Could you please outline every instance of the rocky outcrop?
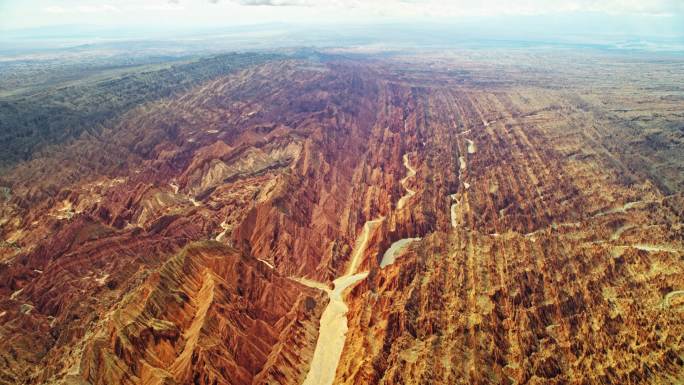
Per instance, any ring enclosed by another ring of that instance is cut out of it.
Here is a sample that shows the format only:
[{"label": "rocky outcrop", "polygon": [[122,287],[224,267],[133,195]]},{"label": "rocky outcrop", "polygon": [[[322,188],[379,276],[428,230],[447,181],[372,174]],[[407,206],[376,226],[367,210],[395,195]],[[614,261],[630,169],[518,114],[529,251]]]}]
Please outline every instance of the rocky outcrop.
[{"label": "rocky outcrop", "polygon": [[[676,383],[683,376],[682,313],[667,306],[667,295],[684,283],[680,261],[684,252],[681,234],[681,194],[668,195],[645,179],[626,180],[614,160],[622,155],[606,153],[600,144],[581,137],[583,116],[569,101],[559,107],[545,105],[547,99],[563,104],[564,98],[549,91],[533,90],[547,96],[530,106],[531,94],[512,95],[505,91],[484,92],[467,89],[449,91],[424,89],[417,91],[429,104],[419,108],[431,110],[430,120],[420,123],[423,145],[417,152],[415,211],[431,214],[427,233],[415,230],[415,218],[398,213],[387,219],[406,236],[424,236],[391,265],[372,268],[368,277],[348,297],[349,332],[335,384],[391,384],[424,383],[456,384],[521,383],[547,384]],[[577,153],[596,154],[578,160]],[[378,239],[382,251],[389,242]]]},{"label": "rocky outcrop", "polygon": [[[614,111],[619,103],[632,103],[605,77],[602,89],[574,77],[542,83],[511,66],[503,73],[461,58],[418,56],[273,61],[209,81],[178,96],[145,105],[120,116],[97,137],[86,135],[9,170],[0,185],[0,279],[0,383],[129,384],[302,384],[310,373],[322,316],[330,294],[349,327],[332,381],[336,384],[512,384],[677,383],[683,376],[682,268],[684,199],[676,170],[681,143],[661,119],[673,119],[673,105],[647,104],[655,113],[647,130]],[[630,145],[644,147],[656,138],[670,137],[668,159],[655,150],[636,160]],[[355,281],[335,293],[331,282],[338,277]],[[453,73],[454,60],[472,72],[472,77]]]},{"label": "rocky outcrop", "polygon": [[[85,345],[84,352],[78,367],[79,376],[91,383],[201,383],[251,384],[256,376],[263,372],[262,377],[299,378],[288,366],[272,367],[288,355],[294,362],[308,358],[299,356],[300,347],[308,345],[307,324],[314,323],[321,307],[321,297],[314,291],[308,291],[289,279],[279,276],[263,264],[215,241],[201,244],[192,244],[149,276],[139,288],[128,294],[102,322],[100,329]],[[309,327],[309,333],[315,334],[315,327]]]}]

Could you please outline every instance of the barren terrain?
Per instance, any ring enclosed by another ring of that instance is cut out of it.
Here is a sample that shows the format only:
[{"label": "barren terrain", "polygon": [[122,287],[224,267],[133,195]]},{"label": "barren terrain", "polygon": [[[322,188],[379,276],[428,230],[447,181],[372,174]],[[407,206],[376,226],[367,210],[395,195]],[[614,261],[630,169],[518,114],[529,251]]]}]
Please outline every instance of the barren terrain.
[{"label": "barren terrain", "polygon": [[112,110],[97,130],[77,128],[29,153],[1,157],[11,159],[0,179],[0,384],[64,384],[682,384],[684,375],[684,61],[675,55],[659,58],[603,52],[433,51],[374,54],[337,50],[305,57],[281,55],[221,57],[222,67],[199,81],[180,81],[180,88],[139,99],[141,103]]}]

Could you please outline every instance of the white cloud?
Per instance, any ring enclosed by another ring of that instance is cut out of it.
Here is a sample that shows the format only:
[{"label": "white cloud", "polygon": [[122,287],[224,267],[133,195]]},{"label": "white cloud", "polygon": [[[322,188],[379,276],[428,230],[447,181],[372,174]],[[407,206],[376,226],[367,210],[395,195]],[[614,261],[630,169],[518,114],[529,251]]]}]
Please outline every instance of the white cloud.
[{"label": "white cloud", "polygon": [[[311,6],[315,5],[310,1],[306,0],[236,0],[235,2],[240,5],[249,6]],[[218,0],[210,0],[210,2],[214,3],[218,2]]]},{"label": "white cloud", "polygon": [[69,11],[65,8],[60,6],[49,6],[43,8],[42,11],[46,13],[53,13],[57,14],[66,13]]},{"label": "white cloud", "polygon": [[684,14],[684,0],[520,0],[516,1],[506,0],[162,0],[142,1],[124,0],[116,2],[97,3],[74,0],[47,6],[42,9],[45,13],[62,14],[86,14],[143,11],[177,11],[187,9],[209,13],[216,11],[215,6],[220,4],[246,8],[265,9],[276,7],[292,6],[294,8],[312,8],[324,15],[335,17],[342,15],[351,15],[394,18],[435,17],[449,17],[505,16],[514,15],[540,15],[558,13],[568,13],[589,12],[616,15],[624,14],[662,16]]},{"label": "white cloud", "polygon": [[[653,24],[658,24],[659,20],[671,19],[667,27],[677,34],[683,33],[684,29],[675,22],[684,18],[684,0],[98,0],[0,0],[0,21],[0,30],[3,22],[7,25],[89,24],[102,25],[136,25],[195,26],[206,27],[256,24],[274,22],[314,24],[345,23],[372,23],[389,21],[452,22],[468,21],[480,17],[503,17],[526,16],[538,17],[538,21],[545,21],[544,15],[577,16],[581,22],[583,12],[639,21],[648,20]],[[656,25],[662,31],[666,28]]]},{"label": "white cloud", "polygon": [[68,13],[78,13],[82,14],[93,13],[104,13],[121,12],[122,10],[116,6],[111,4],[83,4],[85,5],[80,5],[68,7],[60,6],[50,6],[43,8],[43,11],[49,13],[65,14]]},{"label": "white cloud", "polygon": [[73,4],[69,6],[59,5],[47,6],[41,10],[46,13],[61,14],[99,14],[126,13],[142,11],[180,11],[186,8],[177,0],[171,1],[157,1],[135,2],[120,2],[116,5],[111,3],[98,4],[94,3],[77,4]]},{"label": "white cloud", "polygon": [[166,2],[168,3],[150,4],[141,5],[138,9],[149,11],[180,11],[185,10],[185,6],[181,5],[177,2],[173,3],[174,2]]},{"label": "white cloud", "polygon": [[[517,15],[540,15],[553,13],[584,12],[591,12],[611,14],[668,15],[678,13],[684,13],[684,0],[521,0],[515,1],[507,0],[329,0],[223,0],[246,6],[273,6],[292,5],[314,7],[328,10],[369,12],[376,15],[397,16],[412,16],[416,15],[433,16],[494,16]],[[221,0],[208,0],[214,4]],[[190,4],[194,1],[184,0]]]}]

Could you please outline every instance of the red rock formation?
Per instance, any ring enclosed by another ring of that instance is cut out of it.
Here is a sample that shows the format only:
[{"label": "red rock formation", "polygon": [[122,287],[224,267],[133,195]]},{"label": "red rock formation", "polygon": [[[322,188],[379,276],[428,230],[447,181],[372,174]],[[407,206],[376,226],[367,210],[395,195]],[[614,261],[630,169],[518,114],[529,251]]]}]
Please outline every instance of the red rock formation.
[{"label": "red rock formation", "polygon": [[285,366],[272,368],[268,365],[278,364],[280,355],[293,354],[298,361],[300,348],[310,343],[306,328],[307,323],[315,323],[321,297],[316,292],[303,290],[301,286],[279,275],[263,264],[215,241],[202,244],[193,244],[168,261],[157,271],[149,275],[140,287],[125,296],[113,312],[100,322],[95,335],[88,339],[80,363],[80,376],[92,383],[114,382],[119,383],[202,383],[251,384],[256,375],[297,379],[302,375]]},{"label": "red rock formation", "polygon": [[[637,103],[615,97],[617,86],[605,77],[603,91],[590,91],[583,79],[570,77],[544,83],[510,65],[503,74],[464,59],[458,63],[473,76],[453,74],[453,56],[314,62],[290,60],[275,61],[209,82],[178,97],[143,106],[122,116],[97,137],[87,135],[7,171],[0,182],[10,192],[0,205],[0,341],[0,383],[171,384],[175,383],[300,384],[307,374],[327,297],[290,279],[306,277],[326,283],[346,271],[352,249],[367,220],[384,217],[371,232],[357,270],[370,272],[346,297],[349,330],[335,383],[355,384],[618,383],[677,383],[683,376],[684,334],[681,309],[684,196],[676,159],[649,152],[641,165],[629,144],[645,146],[656,127],[682,149],[667,127],[675,106],[653,102],[647,108],[658,113],[648,131],[611,112],[621,103]],[[381,257],[394,241],[419,237],[396,256],[394,263],[380,268]],[[407,154],[417,174],[407,179],[402,155]],[[416,192],[399,206],[407,188]],[[559,92],[559,85],[574,84],[575,88]]]},{"label": "red rock formation", "polygon": [[[429,233],[415,229],[415,219],[399,211],[387,219],[402,235],[385,232],[392,240],[409,236],[424,235],[388,268],[373,268],[368,278],[348,297],[350,331],[335,383],[353,384],[458,383],[468,384],[503,383],[674,383],[682,378],[682,315],[665,304],[664,297],[683,284],[680,262],[683,252],[680,224],[682,218],[681,193],[668,196],[647,180],[625,182],[614,160],[619,156],[604,152],[601,144],[573,135],[585,129],[581,114],[570,104],[555,108],[546,100],[563,101],[563,97],[535,89],[529,92],[547,93],[538,105],[522,104],[519,99],[533,98],[534,94],[512,95],[506,91],[452,90],[417,90],[429,104],[418,108],[431,110],[430,119],[419,123],[425,145],[417,150],[418,163],[415,211],[432,219]],[[450,204],[456,200],[456,228],[450,223]],[[598,154],[580,161],[572,155],[582,152]],[[368,262],[372,268],[379,259],[378,254]],[[378,240],[384,250],[389,242]]]}]

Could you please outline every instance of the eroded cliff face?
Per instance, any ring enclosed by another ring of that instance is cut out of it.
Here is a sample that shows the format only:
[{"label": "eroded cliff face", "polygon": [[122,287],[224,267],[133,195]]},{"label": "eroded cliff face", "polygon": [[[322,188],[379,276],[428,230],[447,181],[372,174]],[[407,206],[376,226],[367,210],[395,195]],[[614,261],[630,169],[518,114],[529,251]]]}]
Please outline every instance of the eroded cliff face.
[{"label": "eroded cliff face", "polygon": [[[402,238],[420,236],[424,239],[413,242],[392,266],[380,266],[380,252],[368,255],[369,277],[348,296],[350,330],[335,382],[342,384],[395,384],[418,383],[464,384],[633,383],[678,383],[684,378],[684,325],[681,306],[668,301],[679,296],[684,282],[682,235],[682,192],[670,194],[651,182],[664,176],[658,173],[642,179],[643,169],[632,170],[620,161],[621,152],[611,153],[597,138],[596,125],[609,124],[585,113],[554,91],[514,92],[504,89],[482,90],[456,86],[454,90],[426,89],[419,92],[424,103],[420,108],[431,111],[420,125],[414,160],[418,163],[411,214],[396,212],[387,221],[395,225]],[[422,213],[431,219],[429,232],[415,227],[414,213]]]},{"label": "eroded cliff face", "polygon": [[[371,134],[377,86],[367,70],[352,65],[334,69],[291,61],[266,64],[211,82],[180,97],[145,106],[123,118],[119,124],[102,134],[120,150],[108,155],[101,146],[102,138],[84,137],[54,153],[15,168],[6,176],[12,191],[3,205],[2,292],[2,337],[9,341],[3,353],[3,382],[172,383],[297,383],[303,381],[317,336],[319,317],[328,298],[292,280],[292,276],[326,279],[349,257],[343,253],[354,241],[356,226],[363,226],[363,212],[352,199],[355,182],[364,174],[364,158]],[[76,160],[83,163],[79,170],[62,169]],[[342,211],[353,212],[353,222],[339,216]]]},{"label": "eroded cliff face", "polygon": [[[677,160],[649,153],[639,165],[629,144],[643,147],[643,128],[612,108],[636,101],[613,98],[612,91],[586,93],[584,83],[561,91],[554,83],[539,85],[518,74],[453,74],[449,58],[430,58],[431,62],[401,58],[380,60],[272,61],[214,80],[180,96],[138,107],[98,135],[87,135],[10,170],[1,181],[10,188],[1,196],[0,335],[0,383],[138,384],[302,384],[307,376],[318,340],[319,325],[334,278],[368,272],[339,296],[345,305],[348,330],[333,382],[343,384],[470,383],[676,383],[684,378],[682,229],[684,201]],[[653,112],[649,134],[671,123],[677,99],[662,99],[643,108]],[[682,148],[681,138],[663,128],[671,141],[668,154]]]},{"label": "eroded cliff face", "polygon": [[186,383],[212,384],[216,383],[251,384],[254,378],[266,380],[277,378],[296,382],[302,374],[284,365],[278,366],[284,355],[305,351],[311,339],[315,335],[320,297],[314,292],[301,291],[296,283],[278,275],[265,265],[217,242],[209,241],[202,243],[193,243],[154,272],[134,291],[125,296],[113,312],[100,322],[92,338],[87,338],[80,360],[71,370],[90,383],[143,383],[147,384]]}]

